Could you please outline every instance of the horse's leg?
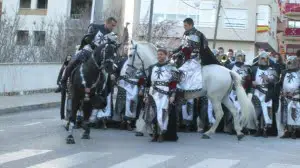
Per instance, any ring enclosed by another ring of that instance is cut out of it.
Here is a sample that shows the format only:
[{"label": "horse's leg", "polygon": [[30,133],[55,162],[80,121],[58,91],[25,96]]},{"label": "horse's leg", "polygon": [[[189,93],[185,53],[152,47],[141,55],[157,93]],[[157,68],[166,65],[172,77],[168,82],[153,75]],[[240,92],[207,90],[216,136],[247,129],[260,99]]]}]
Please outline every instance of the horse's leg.
[{"label": "horse's leg", "polygon": [[242,128],[240,124],[239,115],[237,109],[234,105],[234,103],[230,100],[228,96],[226,96],[223,100],[223,104],[226,106],[233,116],[234,122],[234,127],[237,134],[238,141],[239,140],[241,140],[244,136],[245,135],[241,132]]},{"label": "horse's leg", "polygon": [[216,120],[215,122],[209,130],[203,134],[202,138],[204,139],[208,139],[211,137],[209,136],[211,133],[215,133],[216,130],[224,114],[223,109],[222,111],[221,101],[217,100],[213,98],[210,99],[213,107],[213,109],[215,113]]},{"label": "horse's leg", "polygon": [[80,105],[80,99],[79,101],[78,96],[73,95],[72,98],[72,112],[70,116],[69,117],[69,131],[68,129],[69,134],[67,138],[66,139],[66,143],[69,144],[75,144],[75,141],[73,135],[73,130],[75,125],[76,119],[76,115]]},{"label": "horse's leg", "polygon": [[89,120],[92,113],[92,103],[91,105],[90,101],[86,101],[88,102],[84,102],[82,110],[83,110],[83,124],[82,128],[84,129],[84,132],[82,136],[82,139],[90,139],[90,127]]}]

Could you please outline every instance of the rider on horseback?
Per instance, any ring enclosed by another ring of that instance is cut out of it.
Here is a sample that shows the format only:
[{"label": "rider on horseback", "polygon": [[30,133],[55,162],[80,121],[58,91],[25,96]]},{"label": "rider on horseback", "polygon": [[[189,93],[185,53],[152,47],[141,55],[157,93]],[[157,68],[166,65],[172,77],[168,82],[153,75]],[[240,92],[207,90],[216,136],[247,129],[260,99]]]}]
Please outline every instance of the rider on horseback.
[{"label": "rider on horseback", "polygon": [[109,35],[117,24],[117,20],[112,17],[108,17],[110,18],[106,19],[105,24],[97,26],[98,27],[92,26],[94,25],[89,26],[88,34],[83,37],[79,50],[72,59],[66,68],[64,75],[61,81],[61,86],[64,90],[66,87],[67,80],[71,73],[75,67],[88,59],[91,55],[93,51],[96,47],[101,45],[107,43],[108,38],[115,38],[113,37],[107,37],[108,33]]},{"label": "rider on horseback", "polygon": [[203,33],[202,33],[194,27],[194,23],[193,19],[189,18],[187,18],[183,21],[185,30],[182,41],[182,45],[176,49],[171,53],[177,53],[181,50],[184,54],[186,60],[192,58],[190,57],[195,58],[195,57],[200,56],[202,64],[203,65],[216,64],[220,65],[219,61],[216,58],[208,46],[208,42],[206,38]]}]

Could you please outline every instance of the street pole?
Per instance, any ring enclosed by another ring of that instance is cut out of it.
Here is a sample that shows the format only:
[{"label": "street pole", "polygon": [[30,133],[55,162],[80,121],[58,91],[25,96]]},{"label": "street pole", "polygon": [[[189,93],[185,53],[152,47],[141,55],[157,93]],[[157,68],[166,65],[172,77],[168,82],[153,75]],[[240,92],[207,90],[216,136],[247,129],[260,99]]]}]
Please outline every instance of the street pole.
[{"label": "street pole", "polygon": [[93,23],[95,19],[94,16],[95,18],[95,0],[93,0],[92,3],[91,16],[90,23]]},{"label": "street pole", "polygon": [[152,24],[153,18],[153,14],[154,0],[151,0],[150,9],[150,13],[148,27],[147,41],[150,42],[151,42],[152,32],[151,33],[152,29]]},{"label": "street pole", "polygon": [[221,6],[221,0],[219,0],[217,12],[216,21],[215,29],[214,34],[213,49],[215,49],[216,45],[216,41],[218,28],[219,22],[219,17]]}]

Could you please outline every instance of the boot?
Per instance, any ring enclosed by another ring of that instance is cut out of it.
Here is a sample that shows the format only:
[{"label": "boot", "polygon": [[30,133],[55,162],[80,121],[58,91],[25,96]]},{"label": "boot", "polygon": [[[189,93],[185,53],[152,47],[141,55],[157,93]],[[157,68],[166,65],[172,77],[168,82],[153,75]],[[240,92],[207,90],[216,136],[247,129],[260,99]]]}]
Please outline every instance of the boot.
[{"label": "boot", "polygon": [[267,127],[263,129],[263,136],[264,138],[268,138],[267,129],[268,131]]},{"label": "boot", "polygon": [[293,128],[291,137],[292,139],[296,139],[296,130],[297,129]]},{"label": "boot", "polygon": [[258,137],[262,136],[262,134],[263,130],[259,128],[254,135],[254,137]]},{"label": "boot", "polygon": [[55,93],[57,93],[61,92],[61,88],[62,90],[61,85],[59,85],[57,89],[56,88]]},{"label": "boot", "polygon": [[291,137],[290,133],[287,128],[284,130],[284,134],[280,137],[281,139],[290,138]]}]

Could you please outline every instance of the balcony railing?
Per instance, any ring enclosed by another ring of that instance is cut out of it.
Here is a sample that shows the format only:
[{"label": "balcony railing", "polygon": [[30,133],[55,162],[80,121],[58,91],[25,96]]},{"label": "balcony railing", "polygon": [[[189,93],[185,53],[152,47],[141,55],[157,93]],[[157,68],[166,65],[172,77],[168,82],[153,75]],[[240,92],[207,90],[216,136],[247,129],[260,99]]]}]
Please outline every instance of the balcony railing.
[{"label": "balcony railing", "polygon": [[300,38],[300,28],[286,28],[285,31],[285,36],[299,36]]},{"label": "balcony railing", "polygon": [[298,13],[299,12],[300,14],[300,4],[298,3],[286,3],[285,5],[285,9],[284,13],[286,14],[291,13]]}]

